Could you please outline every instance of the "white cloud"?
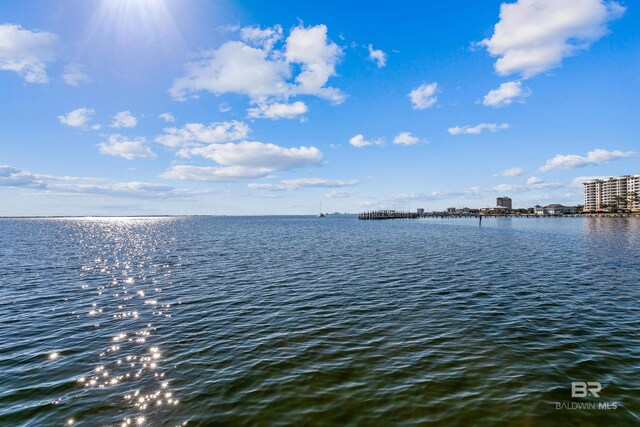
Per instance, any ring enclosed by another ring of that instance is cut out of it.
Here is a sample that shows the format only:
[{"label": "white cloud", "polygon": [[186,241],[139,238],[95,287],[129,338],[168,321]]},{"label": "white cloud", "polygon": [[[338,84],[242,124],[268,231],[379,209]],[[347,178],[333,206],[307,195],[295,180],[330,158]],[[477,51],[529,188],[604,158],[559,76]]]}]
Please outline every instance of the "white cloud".
[{"label": "white cloud", "polygon": [[257,190],[270,191],[292,191],[307,187],[324,188],[335,188],[355,186],[361,183],[359,180],[335,180],[319,178],[298,178],[296,179],[289,179],[283,180],[276,184],[264,183],[254,183],[248,184],[249,188]]},{"label": "white cloud", "polygon": [[299,26],[292,29],[281,50],[273,48],[278,39],[278,31],[273,29],[262,30],[254,27],[241,30],[241,36],[244,40],[258,46],[252,46],[242,41],[229,41],[216,49],[202,53],[200,59],[187,63],[185,76],[175,80],[169,92],[175,99],[184,100],[188,95],[203,91],[208,91],[217,95],[225,93],[235,93],[248,96],[252,103],[265,102],[271,99],[285,99],[290,96],[301,95],[314,95],[337,103],[344,101],[344,95],[337,89],[326,86],[329,78],[336,75],[335,67],[342,55],[341,48],[327,39],[327,28],[324,24],[311,27]]},{"label": "white cloud", "polygon": [[117,113],[113,118],[112,122],[110,126],[114,128],[132,128],[136,127],[137,123],[137,119],[132,115],[130,111],[123,111]]},{"label": "white cloud", "polygon": [[529,91],[523,91],[521,81],[509,81],[511,82],[502,83],[498,89],[490,90],[487,95],[484,96],[483,103],[485,106],[500,107],[510,105],[515,99],[522,99],[530,95]]},{"label": "white cloud", "polygon": [[536,176],[531,176],[531,177],[527,179],[526,184],[530,185],[542,183],[543,181],[542,179]]},{"label": "white cloud", "polygon": [[515,177],[519,176],[523,174],[524,170],[522,167],[512,167],[514,168],[510,168],[506,169],[499,173],[494,175],[495,176],[511,177]]},{"label": "white cloud", "polygon": [[68,126],[78,128],[82,128],[87,126],[91,120],[93,115],[95,114],[95,110],[87,108],[79,108],[72,111],[65,115],[58,116],[59,122]]},{"label": "white cloud", "polygon": [[186,180],[216,182],[232,182],[241,180],[259,178],[265,176],[269,173],[263,170],[232,166],[228,167],[208,167],[185,165],[173,165],[159,177],[167,179]]},{"label": "white cloud", "polygon": [[[559,183],[554,183],[536,182],[538,183],[504,184],[500,184],[493,187],[484,187],[476,186],[455,190],[446,190],[427,192],[401,193],[387,196],[374,202],[367,201],[362,204],[368,208],[374,207],[378,208],[403,209],[407,209],[397,205],[401,203],[404,204],[412,200],[412,206],[414,206],[413,201],[424,202],[456,199],[461,200],[464,206],[469,206],[470,200],[488,198],[488,196],[497,193],[520,193],[531,192],[537,190],[562,189],[563,185]],[[543,194],[550,194],[546,190]],[[470,206],[475,206],[472,202]]]},{"label": "white cloud", "polygon": [[[400,132],[399,134],[394,137],[393,142],[394,144],[405,145],[413,145],[417,144],[421,142],[421,139],[412,135],[410,132]],[[425,144],[429,141],[424,140]]]},{"label": "white cloud", "polygon": [[221,165],[217,167],[205,167],[186,165],[175,165],[165,172],[161,177],[175,179],[188,179],[204,181],[235,181],[239,180],[264,177],[274,172],[293,169],[308,166],[314,166],[320,163],[323,158],[321,151],[315,147],[300,147],[288,148],[266,143],[245,141],[238,143],[214,144],[182,149],[181,153],[183,157],[189,157],[195,155],[211,160]]},{"label": "white cloud", "polygon": [[459,190],[433,191],[429,193],[403,193],[391,195],[383,199],[379,203],[382,205],[391,207],[397,203],[402,202],[407,202],[412,200],[421,201],[443,200],[457,198],[464,198],[465,200],[469,198],[481,198],[484,194],[484,190],[480,187],[471,187]]},{"label": "white cloud", "polygon": [[327,28],[324,24],[306,28],[301,25],[292,29],[286,43],[285,56],[289,63],[300,64],[301,72],[294,78],[297,84],[292,90],[292,94],[309,94],[318,96],[338,103],[344,101],[344,95],[337,89],[325,86],[329,78],[336,75],[335,68],[342,55],[342,49],[334,43],[327,41]]},{"label": "white cloud", "polygon": [[247,185],[250,189],[262,191],[290,191],[294,189],[286,185],[282,184],[259,183],[251,183]]},{"label": "white cloud", "polygon": [[54,33],[27,30],[18,25],[12,24],[1,24],[0,29],[0,70],[17,72],[27,83],[47,83],[49,79],[46,70],[47,64],[55,60],[58,37]]},{"label": "white cloud", "polygon": [[604,176],[578,176],[580,177],[573,178],[569,184],[572,188],[573,187],[583,188],[583,183],[590,180],[598,179],[602,179],[607,178]]},{"label": "white cloud", "polygon": [[558,66],[563,59],[587,48],[607,32],[606,26],[607,22],[624,14],[625,8],[615,1],[599,0],[520,0],[514,3],[503,3],[500,8],[500,20],[495,26],[493,36],[478,43],[485,46],[490,54],[498,58],[495,64],[496,71],[501,75],[520,73],[525,79]]},{"label": "white cloud", "polygon": [[337,180],[318,178],[299,178],[295,179],[288,179],[280,181],[285,185],[295,188],[308,187],[321,187],[325,188],[342,187],[346,187],[358,185],[360,181],[356,179],[346,180]]},{"label": "white cloud", "polygon": [[188,94],[200,91],[208,91],[218,95],[226,93],[233,93],[245,95],[254,100],[258,100],[273,96],[284,97],[290,89],[286,81],[290,76],[291,72],[288,64],[281,57],[272,59],[267,51],[236,41],[230,41],[215,50],[203,53],[201,59],[186,64],[186,76],[175,80],[170,90],[171,96],[179,100],[184,100]]},{"label": "white cloud", "polygon": [[564,155],[558,154],[551,159],[550,159],[539,169],[541,172],[545,172],[556,169],[569,169],[591,165],[597,165],[609,162],[609,161],[621,158],[626,158],[635,155],[635,153],[631,151],[624,152],[618,150],[610,151],[603,149],[596,149],[587,153],[587,156],[574,155],[576,154]]},{"label": "white cloud", "polygon": [[83,66],[76,64],[70,64],[64,67],[64,71],[62,75],[63,79],[68,85],[72,86],[77,87],[81,84],[85,83],[89,83],[92,81],[85,72]]},{"label": "white cloud", "polygon": [[368,45],[369,58],[370,60],[375,62],[378,68],[386,67],[386,63],[387,57],[386,53],[381,50],[377,50],[373,48],[371,44]]},{"label": "white cloud", "polygon": [[190,123],[181,128],[173,127],[164,129],[165,134],[155,138],[155,142],[171,148],[191,147],[203,144],[228,142],[246,138],[250,134],[250,129],[245,123],[238,121],[228,121],[224,122],[217,122],[206,125],[198,123]]},{"label": "white cloud", "polygon": [[7,165],[0,165],[0,186],[13,187],[46,188],[46,182],[35,175],[31,173],[17,169]]},{"label": "white cloud", "polygon": [[132,160],[138,158],[151,159],[155,159],[157,156],[148,146],[144,137],[131,138],[116,134],[114,134],[109,136],[107,141],[99,144],[98,145],[100,153],[109,155],[122,157],[128,160]]},{"label": "white cloud", "polygon": [[88,194],[103,196],[138,199],[140,198],[153,199],[158,198],[162,199],[166,198],[187,197],[202,192],[196,192],[188,190],[182,190],[169,186],[160,184],[140,182],[118,182],[104,185],[86,184],[49,184],[47,189],[57,192],[65,193]]},{"label": "white cloud", "polygon": [[176,120],[172,113],[168,112],[167,112],[160,114],[158,117],[166,122],[168,122],[172,123]]},{"label": "white cloud", "polygon": [[408,94],[408,96],[414,109],[420,110],[428,108],[432,106],[437,102],[437,98],[436,94],[438,90],[438,85],[435,81],[434,83],[425,83],[414,89]]},{"label": "white cloud", "polygon": [[291,119],[304,114],[308,112],[308,108],[302,101],[297,101],[290,104],[284,103],[273,103],[269,104],[261,103],[255,108],[251,108],[247,110],[249,118],[269,118],[275,120],[282,118]]},{"label": "white cloud", "polygon": [[100,178],[67,176],[58,176],[43,174],[35,174],[17,169],[7,165],[0,165],[0,185],[13,186],[24,186],[23,185],[33,186],[34,182],[38,187],[44,181],[61,181],[65,182],[90,181],[96,182],[105,180]]},{"label": "white cloud", "polygon": [[[361,133],[349,139],[349,144],[355,147],[360,148],[368,146],[375,145],[381,146],[385,144],[384,138],[378,138],[374,140],[367,140]],[[404,145],[413,145],[417,144],[421,142],[428,143],[426,139],[423,140],[413,135],[409,132],[401,132],[395,136],[393,140],[393,144]]]},{"label": "white cloud", "polygon": [[263,29],[259,27],[244,27],[240,29],[240,36],[243,41],[263,49],[268,52],[272,50],[275,44],[282,39],[283,35],[282,27],[279,25],[275,25],[274,27],[270,27]]},{"label": "white cloud", "polygon": [[126,198],[163,198],[186,197],[197,193],[193,191],[177,189],[170,186],[158,184],[139,182],[119,182],[98,184],[94,183],[82,183],[82,181],[106,181],[101,179],[76,177],[62,177],[33,173],[4,165],[0,165],[0,186],[36,189],[55,193],[70,194],[80,194]]},{"label": "white cloud", "polygon": [[380,138],[379,138],[375,140],[366,140],[362,134],[358,134],[349,140],[349,144],[355,147],[360,148],[367,146],[374,145],[382,145],[384,144],[384,140]]},{"label": "white cloud", "polygon": [[327,198],[347,198],[352,196],[356,194],[356,192],[355,191],[347,190],[332,190],[325,194],[326,199]]},{"label": "white cloud", "polygon": [[524,188],[520,185],[502,184],[500,184],[493,187],[493,191],[505,193],[510,192],[515,192],[520,191],[521,188]]},{"label": "white cloud", "polygon": [[308,147],[304,146],[292,148],[288,148],[268,143],[243,141],[239,143],[213,144],[189,149],[189,153],[209,159],[226,166],[238,166],[263,171],[264,175],[279,170],[287,170],[305,166],[315,165],[321,162],[323,157],[319,149],[315,147]]},{"label": "white cloud", "polygon": [[502,184],[495,186],[492,190],[496,192],[503,193],[517,193],[543,189],[558,188],[562,187],[562,184],[558,183],[544,183],[541,179],[537,178],[538,179],[531,179],[537,177],[532,177],[524,184]]},{"label": "white cloud", "polygon": [[448,133],[453,135],[468,134],[480,134],[483,130],[487,130],[491,132],[495,132],[509,128],[509,125],[506,123],[499,124],[491,123],[481,123],[475,126],[462,126],[464,127],[456,126],[448,129]]}]

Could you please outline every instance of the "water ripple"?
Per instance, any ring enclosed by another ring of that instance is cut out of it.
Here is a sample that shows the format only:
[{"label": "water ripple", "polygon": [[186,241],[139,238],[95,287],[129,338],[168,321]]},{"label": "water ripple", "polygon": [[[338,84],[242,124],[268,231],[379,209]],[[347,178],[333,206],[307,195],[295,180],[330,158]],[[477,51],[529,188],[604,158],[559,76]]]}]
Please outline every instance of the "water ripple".
[{"label": "water ripple", "polygon": [[[633,219],[500,219],[483,221],[482,228],[473,220],[360,222],[351,217],[308,218],[288,217],[220,218],[209,217],[165,218],[0,219],[0,425],[8,425],[426,425],[636,425],[640,423],[640,341],[637,310],[640,245],[640,221]],[[601,397],[586,402],[616,402],[617,410],[557,410],[556,402],[578,402],[569,395],[571,381],[601,381]]]}]

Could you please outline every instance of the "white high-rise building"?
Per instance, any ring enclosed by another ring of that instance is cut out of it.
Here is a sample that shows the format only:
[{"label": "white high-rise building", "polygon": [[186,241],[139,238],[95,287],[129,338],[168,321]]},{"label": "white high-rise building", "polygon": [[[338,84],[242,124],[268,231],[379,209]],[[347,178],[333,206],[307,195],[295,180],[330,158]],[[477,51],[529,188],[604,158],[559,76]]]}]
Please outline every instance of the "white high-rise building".
[{"label": "white high-rise building", "polygon": [[[617,206],[635,211],[640,211],[640,201],[636,200],[640,197],[640,174],[611,177],[601,179],[595,179],[584,182],[584,212],[604,212],[610,210],[612,206]],[[626,207],[617,199],[621,197],[627,200]]]}]

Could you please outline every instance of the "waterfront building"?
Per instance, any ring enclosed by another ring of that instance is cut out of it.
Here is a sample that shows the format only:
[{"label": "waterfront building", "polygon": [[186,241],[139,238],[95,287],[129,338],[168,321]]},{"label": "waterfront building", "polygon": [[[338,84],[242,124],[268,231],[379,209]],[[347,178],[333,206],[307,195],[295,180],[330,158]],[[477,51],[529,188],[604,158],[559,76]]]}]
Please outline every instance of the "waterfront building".
[{"label": "waterfront building", "polygon": [[551,204],[543,207],[537,204],[534,208],[534,215],[554,215],[571,214],[576,213],[577,210],[575,206],[566,206],[559,204]]},{"label": "waterfront building", "polygon": [[496,206],[492,207],[481,208],[479,212],[485,214],[490,215],[506,215],[510,210],[508,207],[504,206]]},{"label": "waterfront building", "polygon": [[423,217],[425,214],[425,209],[423,208],[418,208],[417,211],[418,216]]},{"label": "waterfront building", "polygon": [[475,215],[481,212],[480,211],[479,209],[465,207],[461,209],[461,211],[463,215]]},{"label": "waterfront building", "polygon": [[640,174],[636,174],[600,179],[594,179],[584,182],[584,212],[606,212],[615,209],[622,209],[634,211],[640,211]]},{"label": "waterfront building", "polygon": [[[459,208],[453,207],[449,207],[451,208],[447,208],[447,214],[454,215],[476,215],[480,213],[480,209],[471,208],[467,207]],[[485,208],[482,209],[485,213],[491,210],[496,209],[494,208],[489,207]],[[499,209],[505,209],[500,207]]]},{"label": "waterfront building", "polygon": [[497,200],[496,204],[497,206],[507,208],[508,212],[512,210],[512,199],[508,197],[498,197]]}]

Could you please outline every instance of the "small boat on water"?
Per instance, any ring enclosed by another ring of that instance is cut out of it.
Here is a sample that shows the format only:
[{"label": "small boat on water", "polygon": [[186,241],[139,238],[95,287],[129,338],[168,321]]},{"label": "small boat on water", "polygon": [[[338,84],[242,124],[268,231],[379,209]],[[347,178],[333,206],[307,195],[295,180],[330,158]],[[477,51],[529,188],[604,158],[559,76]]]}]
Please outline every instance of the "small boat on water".
[{"label": "small boat on water", "polygon": [[322,204],[320,201],[320,210],[318,216],[317,214],[317,218],[323,218],[327,215],[326,214],[322,212]]}]

